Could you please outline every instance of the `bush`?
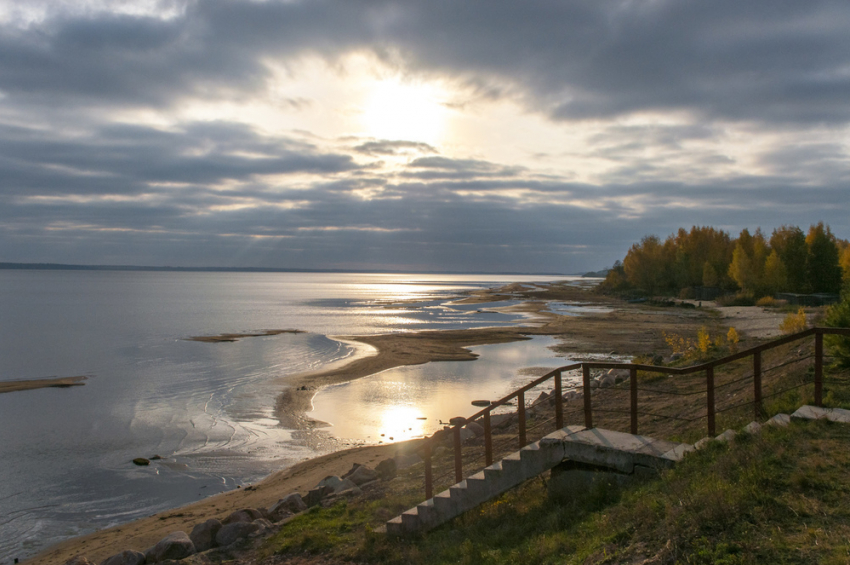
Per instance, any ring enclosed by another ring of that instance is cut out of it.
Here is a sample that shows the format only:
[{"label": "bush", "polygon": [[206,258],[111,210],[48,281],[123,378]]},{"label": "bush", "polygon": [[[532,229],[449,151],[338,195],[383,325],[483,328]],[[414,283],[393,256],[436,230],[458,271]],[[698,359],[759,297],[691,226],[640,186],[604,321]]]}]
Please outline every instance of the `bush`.
[{"label": "bush", "polygon": [[721,306],[752,306],[756,304],[751,294],[739,293],[734,295],[725,295],[717,298],[716,303]]},{"label": "bush", "polygon": [[756,306],[765,307],[775,307],[777,304],[777,300],[770,296],[766,296],[761,298],[756,302]]},{"label": "bush", "polygon": [[[826,327],[842,327],[846,328],[850,327],[850,293],[845,293],[842,301],[833,305],[828,308],[823,322]],[[827,335],[825,338],[826,345],[830,354],[836,357],[835,364],[841,367],[850,367],[850,337],[844,336]]]},{"label": "bush", "polygon": [[780,322],[779,329],[785,334],[793,334],[805,330],[807,325],[807,320],[804,308],[800,307],[797,313],[788,313],[781,324]]}]

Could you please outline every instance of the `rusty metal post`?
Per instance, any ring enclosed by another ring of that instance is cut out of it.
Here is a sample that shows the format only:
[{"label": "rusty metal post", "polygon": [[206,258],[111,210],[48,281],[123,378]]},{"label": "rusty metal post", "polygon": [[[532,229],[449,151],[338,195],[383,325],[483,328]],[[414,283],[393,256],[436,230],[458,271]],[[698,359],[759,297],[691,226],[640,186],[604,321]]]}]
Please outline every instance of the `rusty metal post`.
[{"label": "rusty metal post", "polygon": [[761,353],[760,351],[756,351],[753,356],[753,368],[754,390],[754,416],[757,421],[761,419],[764,413],[762,401],[762,382]]},{"label": "rusty metal post", "polygon": [[815,397],[814,401],[816,406],[823,407],[823,334],[820,330],[815,335],[815,358],[814,391]]},{"label": "rusty metal post", "polygon": [[633,366],[630,370],[630,417],[631,421],[630,432],[636,435],[638,432],[638,415],[637,411],[638,407],[637,371]]},{"label": "rusty metal post", "polygon": [[525,407],[524,392],[519,392],[517,395],[518,417],[519,423],[519,447],[520,449],[526,445],[526,414]]},{"label": "rusty metal post", "polygon": [[584,395],[584,404],[585,426],[588,429],[593,428],[592,413],[592,404],[590,382],[590,368],[587,364],[582,364],[583,387]]},{"label": "rusty metal post", "polygon": [[484,414],[485,447],[485,456],[486,466],[489,466],[493,464],[493,453],[490,410],[488,409]]},{"label": "rusty metal post", "polygon": [[425,486],[426,500],[433,498],[433,477],[431,440],[427,440],[423,455],[425,470]]},{"label": "rusty metal post", "polygon": [[564,427],[563,408],[562,376],[560,371],[556,372],[554,379],[555,381],[555,408],[556,428],[560,430]]},{"label": "rusty metal post", "polygon": [[462,461],[461,443],[460,432],[461,428],[459,425],[455,425],[453,429],[455,468],[455,482],[458,483],[463,480]]},{"label": "rusty metal post", "polygon": [[708,434],[711,438],[716,436],[715,407],[714,372],[714,368],[712,367],[706,368],[707,396],[707,407],[708,429]]}]

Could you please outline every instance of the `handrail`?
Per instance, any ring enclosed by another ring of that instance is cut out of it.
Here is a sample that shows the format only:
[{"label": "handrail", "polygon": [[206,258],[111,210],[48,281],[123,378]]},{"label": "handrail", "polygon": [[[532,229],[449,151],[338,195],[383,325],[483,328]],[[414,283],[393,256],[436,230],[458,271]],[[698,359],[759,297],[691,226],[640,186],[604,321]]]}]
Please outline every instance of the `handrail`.
[{"label": "handrail", "polygon": [[[687,375],[702,372],[706,372],[706,414],[709,436],[715,435],[715,417],[717,412],[714,395],[715,388],[714,379],[715,368],[743,359],[753,357],[753,405],[756,419],[763,413],[761,353],[815,335],[814,403],[822,407],[823,363],[823,335],[850,335],[850,328],[813,327],[718,359],[687,367],[669,367],[630,363],[621,363],[602,361],[584,361],[556,368],[504,397],[491,403],[480,411],[467,418],[453,418],[454,424],[451,429],[455,453],[455,477],[458,483],[462,480],[462,464],[460,434],[461,427],[483,417],[485,436],[485,460],[487,465],[493,464],[491,418],[491,413],[495,408],[508,404],[513,398],[518,398],[517,415],[519,422],[519,437],[520,449],[526,444],[525,413],[524,393],[554,378],[556,425],[558,429],[563,428],[563,410],[562,373],[581,369],[584,404],[585,428],[593,427],[590,369],[621,369],[629,371],[630,413],[630,432],[637,435],[637,410],[638,400],[637,371],[674,375]],[[435,441],[444,437],[440,432],[426,439],[420,451],[425,463],[426,498],[433,498],[433,474],[431,458]]]}]

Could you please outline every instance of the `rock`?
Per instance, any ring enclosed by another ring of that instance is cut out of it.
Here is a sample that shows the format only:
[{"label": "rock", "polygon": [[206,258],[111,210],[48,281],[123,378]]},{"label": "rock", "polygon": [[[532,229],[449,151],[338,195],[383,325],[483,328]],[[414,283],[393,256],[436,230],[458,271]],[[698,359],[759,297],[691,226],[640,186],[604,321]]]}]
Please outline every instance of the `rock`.
[{"label": "rock", "polygon": [[673,353],[670,358],[671,361],[676,361],[681,359],[685,356],[680,352],[675,352],[677,353]]},{"label": "rock", "polygon": [[702,449],[708,445],[713,441],[713,438],[708,437],[704,437],[696,442],[694,445],[694,449],[698,450]]},{"label": "rock", "polygon": [[398,455],[394,458],[398,469],[405,469],[412,466],[422,462],[422,458],[415,453],[409,453],[411,454]]},{"label": "rock", "polygon": [[[80,555],[78,555],[65,562],[65,565],[95,565],[86,558]],[[17,562],[17,558],[15,561]]]},{"label": "rock", "polygon": [[460,433],[459,434],[461,443],[464,443],[476,437],[475,433],[465,427],[460,429]]},{"label": "rock", "polygon": [[194,545],[189,537],[185,532],[179,531],[170,534],[145,552],[146,563],[156,563],[169,559],[176,559],[178,560],[193,554],[196,552]]},{"label": "rock", "polygon": [[102,561],[100,565],[144,565],[146,560],[145,554],[132,550],[125,550]]},{"label": "rock", "polygon": [[236,522],[252,522],[257,519],[263,518],[262,514],[259,510],[251,508],[245,508],[233,512],[222,521],[222,525],[227,525]]},{"label": "rock", "polygon": [[343,479],[337,476],[328,476],[317,484],[315,488],[324,487],[330,487],[334,493],[336,493],[358,486],[349,479]]},{"label": "rock", "polygon": [[222,527],[218,532],[216,536],[216,543],[221,547],[225,547],[242,540],[246,539],[252,534],[262,529],[262,525],[252,522],[233,522]]},{"label": "rock", "polygon": [[389,480],[393,478],[397,475],[397,466],[395,461],[393,458],[389,458],[382,461],[376,466],[375,470],[379,478],[383,480]]},{"label": "rock", "polygon": [[359,468],[364,466],[358,463],[354,463],[351,469],[341,476],[342,479],[348,478]]},{"label": "rock", "polygon": [[351,474],[346,478],[358,486],[374,480],[378,478],[378,474],[376,471],[364,466],[360,466]]},{"label": "rock", "polygon": [[787,427],[790,423],[790,416],[787,414],[781,413],[775,415],[766,422],[767,424],[772,426]]},{"label": "rock", "polygon": [[449,420],[449,424],[453,426],[461,425],[461,426],[465,424],[466,423],[466,419],[462,417],[454,417]]},{"label": "rock", "polygon": [[320,486],[309,491],[304,501],[308,507],[312,507],[317,505],[321,503],[322,499],[334,492],[332,488],[327,486]]},{"label": "rock", "polygon": [[720,441],[729,442],[733,440],[737,434],[734,430],[728,429],[722,433],[715,438],[716,440]]},{"label": "rock", "polygon": [[492,403],[488,400],[473,400],[471,404],[474,406],[479,407],[486,407],[490,405]]},{"label": "rock", "polygon": [[546,401],[549,397],[549,395],[545,392],[541,392],[537,399],[532,403],[534,405],[542,403]]},{"label": "rock", "polygon": [[164,459],[159,455],[155,455],[150,458],[151,461],[158,460]]},{"label": "rock", "polygon": [[289,514],[293,514],[301,512],[307,509],[308,507],[299,493],[292,493],[281,499],[269,509],[269,513],[273,520],[277,521],[285,517]]},{"label": "rock", "polygon": [[594,379],[593,378],[590,382],[590,386],[591,390],[599,388],[600,385],[599,384],[598,380]]},{"label": "rock", "polygon": [[359,496],[363,494],[362,488],[355,486],[338,492],[333,495],[334,498]]},{"label": "rock", "polygon": [[476,422],[470,422],[464,427],[473,432],[476,437],[480,437],[484,435],[485,432],[484,427]]},{"label": "rock", "polygon": [[132,460],[133,463],[139,466],[147,466],[151,463],[150,462],[149,460],[145,458],[140,457]]},{"label": "rock", "polygon": [[744,428],[744,432],[745,431],[750,434],[756,434],[760,432],[762,426],[759,422],[753,421]]},{"label": "rock", "polygon": [[616,384],[616,380],[614,375],[610,374],[606,374],[599,378],[598,383],[599,388],[608,388],[612,387]]},{"label": "rock", "polygon": [[223,525],[218,519],[210,519],[202,523],[195,525],[189,536],[195,547],[196,551],[201,552],[216,547],[215,539],[216,535]]}]

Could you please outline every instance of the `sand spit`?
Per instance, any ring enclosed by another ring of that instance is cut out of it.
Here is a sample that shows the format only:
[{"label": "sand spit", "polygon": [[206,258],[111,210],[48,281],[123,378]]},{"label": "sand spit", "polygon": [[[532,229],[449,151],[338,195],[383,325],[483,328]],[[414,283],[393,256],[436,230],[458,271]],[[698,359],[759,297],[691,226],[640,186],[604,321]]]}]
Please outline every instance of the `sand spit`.
[{"label": "sand spit", "polygon": [[246,337],[258,337],[273,336],[287,333],[292,334],[305,333],[305,331],[293,329],[276,329],[274,330],[265,330],[255,333],[243,333],[239,334],[227,333],[214,336],[195,336],[184,339],[187,341],[194,341],[210,343],[234,342]]},{"label": "sand spit", "polygon": [[74,386],[84,386],[83,381],[88,378],[85,376],[76,376],[72,377],[51,378],[43,379],[11,381],[0,382],[0,393],[4,393],[45,388],[68,388]]}]

